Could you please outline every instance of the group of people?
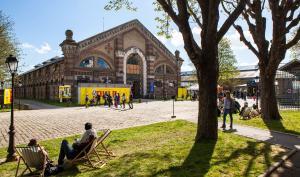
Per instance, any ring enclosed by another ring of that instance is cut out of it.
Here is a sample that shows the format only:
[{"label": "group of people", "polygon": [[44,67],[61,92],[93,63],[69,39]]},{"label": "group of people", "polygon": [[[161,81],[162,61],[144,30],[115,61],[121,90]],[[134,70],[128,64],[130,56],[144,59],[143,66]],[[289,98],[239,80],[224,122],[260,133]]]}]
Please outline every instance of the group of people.
[{"label": "group of people", "polygon": [[229,91],[228,90],[225,94],[225,97],[223,97],[219,96],[218,103],[218,116],[220,116],[223,111],[223,123],[221,127],[221,128],[226,129],[226,118],[228,114],[230,118],[230,129],[234,128],[233,127],[233,119],[232,114],[240,113],[239,114],[241,119],[248,119],[259,116],[260,114],[260,110],[259,110],[257,105],[254,104],[252,107],[248,107],[248,103],[246,102],[244,102],[244,107],[243,105],[242,109],[238,101],[231,97],[231,95]]},{"label": "group of people", "polygon": [[[54,165],[52,159],[51,161],[48,155],[48,154],[44,148],[44,147],[38,145],[37,140],[32,138],[28,144],[28,146],[35,146],[39,148],[39,151],[45,155],[47,160],[46,165],[45,176],[55,175],[63,171],[64,167],[65,159],[71,160],[78,156],[80,152],[90,144],[94,139],[98,137],[97,134],[96,130],[93,128],[92,123],[87,122],[86,124],[85,122],[85,131],[80,139],[75,139],[75,141],[71,144],[66,140],[65,139],[61,142],[59,156],[57,165]],[[37,167],[37,169],[41,169],[44,167],[40,166],[42,167]]]},{"label": "group of people", "polygon": [[[123,93],[121,97],[119,93],[117,93],[112,96],[111,97],[110,93],[105,92],[104,96],[103,94],[104,106],[108,106],[110,108],[113,104],[115,108],[118,108],[119,104],[124,110],[125,108],[125,106],[126,102],[127,102],[125,93]],[[90,100],[88,95],[86,95],[85,99],[85,103],[87,109],[89,105],[93,106],[94,105],[100,105],[101,96],[98,93],[96,96],[92,96],[94,97]],[[133,99],[133,95],[131,93],[129,97],[128,104],[130,109],[133,109],[133,105],[132,103]]]}]

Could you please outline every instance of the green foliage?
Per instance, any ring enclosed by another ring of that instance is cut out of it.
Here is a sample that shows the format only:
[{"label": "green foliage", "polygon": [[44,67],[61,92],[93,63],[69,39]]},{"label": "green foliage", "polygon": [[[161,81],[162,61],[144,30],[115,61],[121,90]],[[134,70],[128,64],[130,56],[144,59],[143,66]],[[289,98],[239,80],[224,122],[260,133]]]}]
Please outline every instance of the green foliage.
[{"label": "green foliage", "polygon": [[13,30],[12,25],[13,27],[13,22],[6,16],[4,15],[2,11],[0,11],[0,80],[2,80],[6,77],[7,71],[7,69],[5,65],[5,60],[9,55],[10,54],[17,55],[18,53],[18,49],[17,49],[15,40],[12,32]]},{"label": "green foliage", "polygon": [[235,66],[237,62],[233,53],[233,51],[231,48],[230,40],[226,38],[223,38],[220,42],[218,48],[219,66],[219,78],[218,82],[221,86],[222,85],[229,82],[228,81],[232,79],[238,74],[237,67]]},{"label": "green foliage", "polygon": [[[225,132],[219,132],[219,141],[209,141],[205,140],[200,143],[194,143],[194,135],[196,131],[196,124],[181,120],[176,121],[166,122],[143,126],[113,131],[104,143],[108,146],[110,150],[116,154],[116,157],[109,160],[106,166],[100,169],[94,169],[81,165],[67,169],[56,176],[78,176],[82,177],[101,176],[110,177],[114,176],[118,177],[137,176],[164,176],[181,177],[185,176],[189,177],[208,176],[222,176],[226,177],[237,176],[258,176],[264,172],[272,163],[280,159],[280,157],[287,152],[280,147],[256,141],[251,139]],[[40,145],[44,146],[52,160],[56,161],[58,157],[59,149],[62,138],[39,142]],[[16,161],[0,165],[0,175],[3,177],[9,177],[14,175],[17,165]],[[0,158],[6,157],[6,147],[0,150]],[[66,138],[70,143],[79,136],[73,136]],[[101,161],[107,159],[102,156]],[[23,163],[20,169],[24,169]]]},{"label": "green foliage", "polygon": [[110,0],[104,8],[106,10],[116,10],[116,11],[121,9],[124,8],[131,11],[136,11],[137,9],[137,8],[133,6],[133,2],[129,0]]}]

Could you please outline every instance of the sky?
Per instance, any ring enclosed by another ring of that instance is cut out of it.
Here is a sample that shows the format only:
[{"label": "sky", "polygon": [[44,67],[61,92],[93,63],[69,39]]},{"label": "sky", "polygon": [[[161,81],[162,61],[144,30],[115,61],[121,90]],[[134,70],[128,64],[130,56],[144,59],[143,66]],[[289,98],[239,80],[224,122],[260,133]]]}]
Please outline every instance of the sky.
[{"label": "sky", "polygon": [[[23,72],[33,68],[33,66],[56,56],[63,56],[59,45],[65,38],[65,30],[70,29],[74,32],[73,39],[79,41],[102,32],[118,25],[134,19],[137,19],[165,44],[168,49],[172,52],[176,50],[180,50],[180,56],[185,60],[182,67],[182,71],[187,71],[192,70],[189,59],[183,47],[183,42],[181,34],[175,26],[170,32],[173,38],[169,39],[157,35],[157,23],[154,19],[158,14],[153,9],[152,0],[134,0],[135,4],[138,8],[137,12],[130,12],[126,10],[114,11],[105,11],[104,7],[108,0],[0,0],[0,8],[14,23],[14,31],[15,37],[22,51],[20,56],[21,72]],[[237,65],[241,66],[257,64],[258,61],[255,55],[250,52],[243,43],[240,42],[238,34],[232,27],[225,36],[231,40],[232,49],[237,59]],[[200,28],[193,26],[193,33],[197,41],[200,41]],[[246,36],[250,36],[249,31],[244,31]],[[287,54],[285,61],[289,61],[289,54]],[[270,36],[272,32],[268,31],[266,33]],[[223,15],[219,23],[222,23]]]}]

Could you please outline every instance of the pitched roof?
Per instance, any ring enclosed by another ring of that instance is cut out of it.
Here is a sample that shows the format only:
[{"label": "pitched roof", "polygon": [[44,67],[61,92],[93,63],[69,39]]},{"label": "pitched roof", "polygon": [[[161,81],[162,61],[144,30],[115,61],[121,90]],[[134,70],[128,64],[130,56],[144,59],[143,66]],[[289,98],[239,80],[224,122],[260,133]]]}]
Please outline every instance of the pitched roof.
[{"label": "pitched roof", "polygon": [[285,71],[292,70],[290,69],[298,65],[299,67],[300,65],[300,60],[295,59],[297,60],[292,60],[279,68],[279,70]]},{"label": "pitched roof", "polygon": [[58,62],[63,60],[64,58],[65,57],[61,57],[55,56],[57,57],[54,57],[45,61],[41,64],[38,64],[34,66],[34,69],[29,70],[19,75],[20,76],[34,71],[47,66]]},{"label": "pitched roof", "polygon": [[136,27],[142,31],[150,40],[151,41],[156,44],[157,47],[162,50],[162,52],[168,56],[169,57],[174,59],[175,62],[176,60],[176,59],[175,55],[171,52],[170,52],[168,48],[153,35],[139,20],[135,19],[131,21],[130,21],[115,27],[108,30],[95,35],[83,40],[78,42],[79,46],[79,48],[83,49],[89,46],[89,45],[96,44],[100,42],[102,42],[118,35],[124,32]]}]

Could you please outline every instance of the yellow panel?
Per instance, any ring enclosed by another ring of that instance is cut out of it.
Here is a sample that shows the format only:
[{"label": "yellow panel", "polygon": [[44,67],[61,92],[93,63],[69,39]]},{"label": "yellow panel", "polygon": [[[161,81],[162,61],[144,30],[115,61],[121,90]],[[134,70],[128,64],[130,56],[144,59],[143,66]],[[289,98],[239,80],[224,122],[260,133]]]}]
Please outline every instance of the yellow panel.
[{"label": "yellow panel", "polygon": [[5,89],[4,92],[4,104],[11,104],[12,94],[12,90],[10,89]]},{"label": "yellow panel", "polygon": [[80,87],[80,97],[79,104],[84,105],[85,103],[85,98],[87,94],[89,98],[90,101],[96,94],[94,93],[100,94],[101,97],[100,102],[102,104],[104,103],[103,94],[104,96],[105,92],[109,93],[112,97],[117,93],[119,93],[121,99],[124,92],[125,94],[127,103],[129,101],[130,93],[130,88],[111,88],[93,87],[95,88],[87,87]]}]

